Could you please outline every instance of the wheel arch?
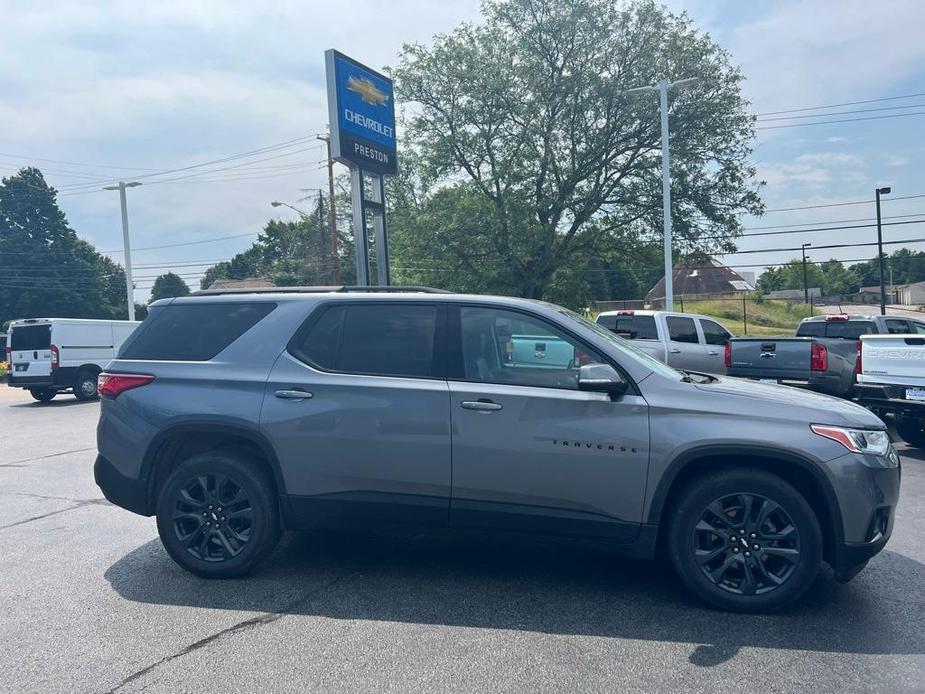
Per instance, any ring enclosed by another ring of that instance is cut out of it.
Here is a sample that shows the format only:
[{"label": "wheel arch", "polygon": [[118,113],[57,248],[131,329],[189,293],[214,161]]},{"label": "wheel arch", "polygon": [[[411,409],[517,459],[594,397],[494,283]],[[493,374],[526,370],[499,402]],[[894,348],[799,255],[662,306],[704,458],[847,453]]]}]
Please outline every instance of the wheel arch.
[{"label": "wheel arch", "polygon": [[86,363],[76,368],[77,376],[84,372],[92,372],[98,375],[102,372],[102,368],[98,364],[94,363]]},{"label": "wheel arch", "polygon": [[277,455],[270,441],[258,431],[245,426],[229,423],[201,422],[184,422],[170,427],[160,432],[149,445],[142,461],[141,476],[146,482],[146,505],[149,514],[153,512],[158,490],[176,464],[192,455],[229,446],[234,446],[259,458],[270,472],[278,495],[285,495],[285,485]]},{"label": "wheel arch", "polygon": [[839,504],[831,484],[817,465],[810,460],[794,452],[770,447],[733,445],[735,446],[705,446],[686,451],[671,462],[654,493],[647,518],[648,522],[660,528],[660,539],[667,525],[664,521],[667,514],[674,505],[673,500],[690,481],[701,475],[727,468],[756,467],[782,478],[799,491],[807,500],[817,517],[823,534],[824,558],[831,564],[834,560],[836,548],[845,539]]}]

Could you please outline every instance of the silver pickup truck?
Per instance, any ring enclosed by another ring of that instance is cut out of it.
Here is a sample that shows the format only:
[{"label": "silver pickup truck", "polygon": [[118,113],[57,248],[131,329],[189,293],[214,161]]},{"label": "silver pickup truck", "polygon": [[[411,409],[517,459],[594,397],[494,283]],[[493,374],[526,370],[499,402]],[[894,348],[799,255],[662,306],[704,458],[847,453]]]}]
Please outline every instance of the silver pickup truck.
[{"label": "silver pickup truck", "polygon": [[795,337],[732,338],[726,348],[725,357],[727,375],[801,387],[841,397],[849,397],[853,394],[859,362],[860,338],[864,335],[887,334],[906,334],[925,331],[925,322],[894,316],[870,316],[838,314],[807,318],[800,322]]},{"label": "silver pickup truck", "polygon": [[635,346],[664,363],[681,370],[715,374],[725,374],[723,359],[724,349],[732,334],[715,320],[703,315],[662,311],[640,310],[618,310],[600,313],[597,318],[597,323],[625,339],[632,341]]}]

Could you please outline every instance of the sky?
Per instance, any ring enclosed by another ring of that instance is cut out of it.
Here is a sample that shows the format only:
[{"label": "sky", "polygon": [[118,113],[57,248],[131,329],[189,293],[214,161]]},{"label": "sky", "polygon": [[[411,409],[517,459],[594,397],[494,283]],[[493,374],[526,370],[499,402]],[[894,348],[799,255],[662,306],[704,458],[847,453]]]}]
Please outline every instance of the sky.
[{"label": "sky", "polygon": [[[0,48],[0,176],[11,175],[24,165],[37,165],[59,192],[59,202],[75,231],[122,263],[122,238],[118,194],[100,189],[121,179],[144,184],[128,191],[136,301],[146,301],[155,276],[172,269],[195,287],[204,268],[248,247],[269,217],[295,218],[290,209],[269,207],[272,200],[310,208],[313,190],[326,185],[322,143],[313,138],[327,127],[323,50],[334,47],[375,68],[394,64],[404,42],[425,42],[465,21],[479,21],[477,1],[367,0],[255,2],[174,0],[155,2],[0,2],[5,37]],[[669,0],[670,9],[685,12],[741,65],[753,113],[762,114],[754,154],[767,212],[763,218],[744,218],[747,232],[871,223],[874,204],[840,205],[872,199],[875,187],[892,186],[883,204],[885,241],[925,237],[925,227],[911,221],[925,217],[925,198],[899,199],[925,193],[922,135],[925,115],[925,43],[921,39],[925,6],[916,1],[815,0],[808,2],[745,3],[734,0]],[[874,228],[792,234],[747,236],[739,241],[740,251],[875,241]],[[727,255],[723,261],[746,272],[799,256],[799,250]],[[875,255],[874,248],[809,249],[810,260],[866,258]],[[184,167],[266,148],[259,154],[185,171]],[[810,111],[792,110],[876,99],[889,100]],[[865,110],[827,118],[774,118]],[[796,124],[871,117],[850,123]],[[784,212],[785,208],[839,204]],[[908,245],[925,251],[925,242]]]}]

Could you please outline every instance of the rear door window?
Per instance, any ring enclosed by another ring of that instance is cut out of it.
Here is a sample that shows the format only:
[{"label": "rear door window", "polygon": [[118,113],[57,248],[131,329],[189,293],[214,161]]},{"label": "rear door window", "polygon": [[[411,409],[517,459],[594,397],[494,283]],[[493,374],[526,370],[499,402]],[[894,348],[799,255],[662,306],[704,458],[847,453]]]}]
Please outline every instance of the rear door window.
[{"label": "rear door window", "polygon": [[654,316],[649,315],[629,316],[619,315],[621,316],[600,316],[598,322],[611,331],[626,339],[635,340],[658,340],[656,324]]},{"label": "rear door window", "polygon": [[204,302],[200,303],[175,303],[154,310],[123,346],[119,355],[119,359],[170,361],[207,361],[213,358],[253,327],[276,307],[276,303],[260,302],[236,302],[222,303]]},{"label": "rear door window", "polygon": [[670,340],[676,342],[691,343],[698,344],[698,338],[694,320],[691,318],[676,316],[668,316],[666,319]]},{"label": "rear door window", "polygon": [[402,304],[382,302],[377,303],[329,306],[321,316],[293,339],[289,349],[294,356],[320,369],[359,374],[427,378],[435,376],[434,359],[438,307],[430,304]]},{"label": "rear door window", "polygon": [[12,351],[26,351],[49,350],[51,343],[51,330],[48,324],[41,325],[32,325],[18,326],[13,329],[10,336],[10,346]]},{"label": "rear door window", "polygon": [[711,345],[724,345],[728,342],[731,335],[727,330],[714,321],[704,319],[700,319],[701,326],[706,344]]}]

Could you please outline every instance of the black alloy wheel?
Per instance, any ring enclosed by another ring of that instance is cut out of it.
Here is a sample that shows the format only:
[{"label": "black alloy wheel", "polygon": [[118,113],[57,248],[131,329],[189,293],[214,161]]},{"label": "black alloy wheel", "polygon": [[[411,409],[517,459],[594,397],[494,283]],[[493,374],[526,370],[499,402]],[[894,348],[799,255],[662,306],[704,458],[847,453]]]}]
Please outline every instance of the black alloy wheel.
[{"label": "black alloy wheel", "polygon": [[201,561],[222,562],[238,556],[250,540],[254,523],[254,510],[247,494],[240,484],[227,475],[216,473],[207,473],[193,476],[176,492],[172,518],[175,536],[189,554]]},{"label": "black alloy wheel", "polygon": [[709,581],[723,590],[740,595],[761,595],[777,589],[791,577],[800,559],[800,535],[791,517],[780,505],[763,495],[751,493],[737,493],[716,499],[704,508],[694,529],[691,547],[695,560]]}]

